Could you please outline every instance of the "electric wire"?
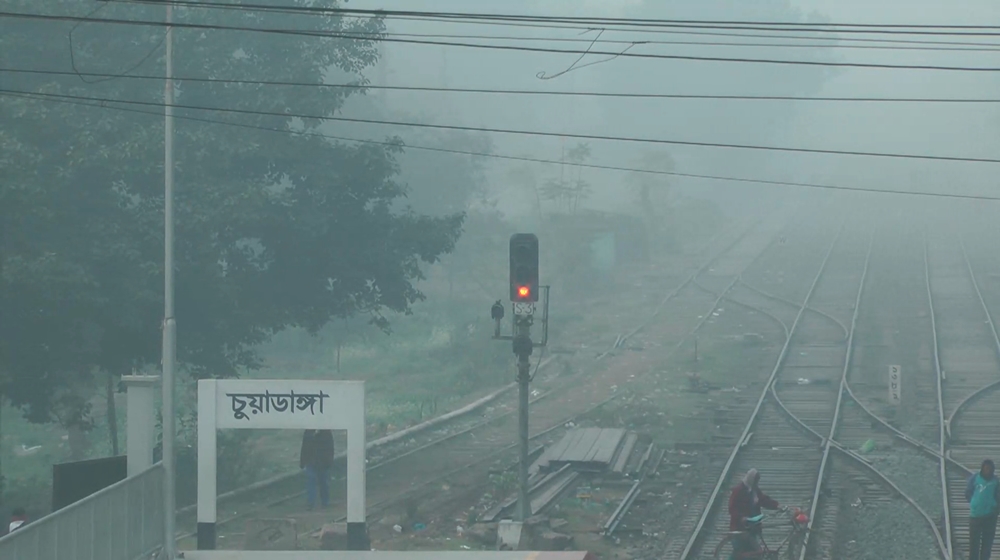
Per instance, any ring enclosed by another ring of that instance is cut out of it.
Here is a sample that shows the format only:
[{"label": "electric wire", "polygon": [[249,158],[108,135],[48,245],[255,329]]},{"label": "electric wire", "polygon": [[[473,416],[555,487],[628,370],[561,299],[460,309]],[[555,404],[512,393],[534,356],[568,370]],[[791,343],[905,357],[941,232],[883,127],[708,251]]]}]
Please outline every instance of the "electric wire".
[{"label": "electric wire", "polygon": [[882,30],[887,29],[948,29],[971,30],[1000,30],[1000,25],[945,24],[855,23],[831,22],[790,22],[742,20],[715,20],[599,17],[587,16],[546,16],[522,14],[485,13],[343,8],[312,6],[280,6],[263,4],[214,2],[209,0],[109,0],[119,3],[166,5],[200,8],[209,8],[235,10],[347,16],[356,17],[387,17],[435,18],[512,21],[553,21],[573,23],[653,26],[658,25],[720,26],[759,25],[784,29],[798,27],[818,30],[841,27]]},{"label": "electric wire", "polygon": [[[784,101],[858,102],[873,103],[972,103],[981,104],[1000,103],[1000,98],[851,97],[819,96],[741,95],[660,93],[614,92],[512,89],[439,87],[391,85],[376,85],[357,83],[328,84],[324,83],[271,80],[213,78],[184,76],[173,76],[174,81],[213,84],[231,84],[261,86],[313,87],[334,89],[375,90],[524,96],[557,96],[646,99]],[[128,79],[163,81],[164,76],[131,74],[127,75],[93,72],[77,72],[21,68],[0,68],[0,73],[56,76],[117,77]]]},{"label": "electric wire", "polygon": [[[580,168],[641,174],[660,175],[702,180],[801,188],[881,194],[974,200],[999,201],[1000,197],[951,193],[889,190],[826,184],[771,180],[717,175],[687,173],[575,162],[461,150],[406,144],[396,141],[381,141],[346,137],[310,131],[298,131],[175,114],[173,118],[206,124],[213,124],[292,135],[323,138],[333,140],[450,154],[528,163],[576,167]],[[15,93],[0,91],[0,96],[4,96],[118,111],[162,118],[163,113],[103,104],[89,103],[64,99],[38,97],[33,93]]]},{"label": "electric wire", "polygon": [[274,116],[287,118],[368,124],[391,126],[515,135],[648,144],[780,152],[869,157],[997,164],[1000,159],[933,155],[805,148],[665,139],[542,131],[427,123],[303,114],[291,111],[279,112],[223,107],[213,107],[132,100],[94,97],[0,89],[0,93],[21,94],[94,102],[99,104],[118,103],[132,105],[219,112],[259,116]]},{"label": "electric wire", "polygon": [[[877,63],[842,62],[698,56],[645,53],[562,49],[507,45],[493,45],[432,40],[400,39],[373,34],[371,41],[380,42],[457,47],[491,50],[558,54],[586,54],[645,59],[783,65],[794,65],[820,67],[839,67],[936,71],[977,72],[999,72],[1000,67],[948,66],[942,65],[912,65]],[[110,18],[86,18],[75,16],[60,16],[24,13],[0,12],[0,17],[4,17],[48,21],[54,21],[102,23],[132,26],[169,27],[188,29],[241,31],[283,35],[304,36],[323,38],[353,38],[338,32],[312,31],[297,29],[282,29],[176,22],[169,24],[159,21],[114,19]]]},{"label": "electric wire", "polygon": [[[499,26],[504,27],[574,30],[586,32],[602,29],[615,32],[628,33],[715,36],[753,38],[778,38],[786,40],[817,40],[817,36],[770,35],[761,34],[706,32],[660,29],[639,29],[585,26],[581,25],[494,21],[475,20],[463,21],[445,18],[444,19],[429,17],[420,18],[403,16],[393,16],[393,20],[412,21],[437,21],[443,23]],[[989,46],[996,47],[1000,44],[976,42],[886,39],[849,37],[838,37],[834,40],[841,42],[942,45]],[[294,7],[274,7],[268,12],[299,14]],[[108,0],[120,3],[151,3],[162,4],[162,1],[152,2],[141,2],[137,0]],[[222,5],[217,8],[246,9],[236,5]],[[212,7],[199,3],[196,7]]]}]

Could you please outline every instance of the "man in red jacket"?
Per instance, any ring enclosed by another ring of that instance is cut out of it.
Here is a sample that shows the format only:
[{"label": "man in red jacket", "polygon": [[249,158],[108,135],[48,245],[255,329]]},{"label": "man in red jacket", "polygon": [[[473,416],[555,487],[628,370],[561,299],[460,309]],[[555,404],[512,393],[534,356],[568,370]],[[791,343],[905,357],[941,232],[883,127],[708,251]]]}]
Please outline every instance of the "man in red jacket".
[{"label": "man in red jacket", "polygon": [[777,510],[781,508],[779,503],[762,492],[758,486],[760,475],[756,469],[750,469],[744,477],[743,481],[733,488],[729,499],[730,531],[746,531],[743,539],[734,539],[734,558],[741,558],[740,554],[758,552],[760,548],[759,539],[761,526],[748,528],[747,519],[760,515],[762,509]]}]

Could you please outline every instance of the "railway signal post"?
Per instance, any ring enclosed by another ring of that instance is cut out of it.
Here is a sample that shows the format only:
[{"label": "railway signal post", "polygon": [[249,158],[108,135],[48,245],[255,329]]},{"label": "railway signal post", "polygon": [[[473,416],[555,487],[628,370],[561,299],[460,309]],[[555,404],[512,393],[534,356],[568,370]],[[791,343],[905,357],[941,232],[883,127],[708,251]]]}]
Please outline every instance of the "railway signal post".
[{"label": "railway signal post", "polygon": [[[537,236],[533,234],[514,234],[510,239],[509,255],[510,263],[510,298],[512,305],[512,336],[501,335],[501,322],[505,314],[503,304],[499,300],[491,307],[491,317],[495,323],[494,339],[511,340],[514,353],[517,357],[517,378],[519,393],[519,444],[520,450],[519,471],[518,518],[521,522],[531,516],[530,501],[528,494],[529,442],[529,429],[528,422],[531,374],[530,357],[535,346],[543,347],[547,344],[549,286],[539,286],[539,245]],[[531,340],[531,328],[533,324],[536,304],[543,289],[545,296],[543,302],[542,327],[542,340],[536,343]]]}]

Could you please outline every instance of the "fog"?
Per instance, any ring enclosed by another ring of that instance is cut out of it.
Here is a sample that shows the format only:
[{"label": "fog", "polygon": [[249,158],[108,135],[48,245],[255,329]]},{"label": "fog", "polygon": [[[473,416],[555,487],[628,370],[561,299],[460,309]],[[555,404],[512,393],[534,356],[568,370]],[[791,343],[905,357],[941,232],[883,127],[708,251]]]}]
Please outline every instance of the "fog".
[{"label": "fog", "polygon": [[[850,223],[849,257],[862,255],[869,224],[907,252],[919,279],[920,234],[935,230],[941,262],[956,255],[955,230],[985,261],[994,251],[1000,192],[1000,37],[950,34],[863,33],[704,28],[453,20],[386,16],[384,41],[370,40],[383,23],[374,17],[178,5],[173,35],[174,113],[169,134],[164,119],[165,36],[162,5],[138,1],[0,0],[0,249],[0,482],[0,502],[48,508],[48,468],[54,463],[120,454],[124,396],[115,390],[124,374],[162,371],[165,291],[176,292],[179,439],[183,448],[180,503],[194,501],[195,381],[207,377],[365,379],[374,438],[464,405],[511,382],[511,344],[492,339],[491,303],[510,299],[509,236],[518,230],[541,237],[541,285],[552,285],[552,344],[561,371],[578,373],[593,365],[594,347],[620,343],[656,301],[714,255],[727,263],[710,281],[729,286],[788,223],[808,237],[795,248],[812,259],[842,223]],[[843,24],[1000,26],[998,0],[472,0],[260,0],[267,5],[572,17]],[[298,442],[271,435],[220,439],[220,492],[288,470]],[[724,252],[717,239],[761,223],[750,248]],[[780,247],[758,271],[762,279],[784,266],[808,268],[811,263],[784,257]],[[165,242],[165,182],[171,184],[176,244]],[[165,246],[171,247],[176,282],[165,290]],[[985,103],[903,102],[899,98],[993,100]],[[706,313],[696,301],[676,314],[681,322]],[[244,454],[249,445],[263,445],[268,453]],[[898,101],[821,100],[847,97]]]},{"label": "fog", "polygon": [[[387,106],[441,123],[564,133],[829,149],[990,158],[1000,146],[1000,112],[996,104],[856,103],[845,102],[634,99],[579,97],[534,97],[448,93],[385,92]],[[553,54],[387,43],[379,67],[365,73],[372,83],[440,87],[622,92],[877,97],[995,97],[1000,90],[998,73],[895,69],[830,67],[620,58],[577,70],[546,81],[535,76],[541,72],[551,75],[568,68],[579,55]],[[602,141],[591,141],[594,163],[635,168],[643,152],[668,152],[680,172],[891,190],[987,194],[996,187],[995,172],[990,164],[789,153]],[[664,3],[635,1],[603,2],[477,2],[399,0],[386,2],[356,1],[356,7],[602,17],[936,24],[1000,21],[1000,8],[995,2],[876,2],[801,1]],[[837,48],[818,49],[716,46],[637,45],[628,52],[908,65],[997,66],[997,52],[905,50]],[[597,33],[452,23],[389,20],[388,32],[592,39]],[[677,177],[670,182],[689,196],[707,196],[736,207],[773,190],[761,186]],[[559,160],[565,139],[492,134],[497,153]],[[599,39],[617,41],[647,40],[793,43],[850,46],[851,42],[822,39],[799,41],[608,31]],[[621,206],[622,173],[586,171],[597,190],[588,204],[600,207]],[[507,190],[501,162],[492,162],[491,186],[500,194]],[[558,43],[523,40],[516,44],[563,49],[584,49],[588,43]],[[892,39],[948,41],[948,37],[879,36]],[[503,196],[504,204],[516,209],[516,196]],[[625,47],[611,42],[600,50],[616,51]],[[883,47],[913,45],[863,43]],[[582,63],[608,57],[587,56]]]}]

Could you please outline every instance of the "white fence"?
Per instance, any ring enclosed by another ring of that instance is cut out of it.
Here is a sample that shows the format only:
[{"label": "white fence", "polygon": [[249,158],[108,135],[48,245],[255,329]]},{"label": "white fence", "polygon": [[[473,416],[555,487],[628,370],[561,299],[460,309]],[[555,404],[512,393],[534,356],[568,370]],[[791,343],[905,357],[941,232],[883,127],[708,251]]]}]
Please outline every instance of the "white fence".
[{"label": "white fence", "polygon": [[158,463],[142,473],[118,482],[82,500],[20,528],[0,539],[0,560],[131,560],[150,555],[164,544],[163,495],[163,466]]}]

